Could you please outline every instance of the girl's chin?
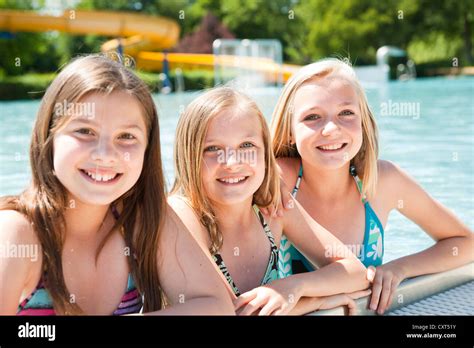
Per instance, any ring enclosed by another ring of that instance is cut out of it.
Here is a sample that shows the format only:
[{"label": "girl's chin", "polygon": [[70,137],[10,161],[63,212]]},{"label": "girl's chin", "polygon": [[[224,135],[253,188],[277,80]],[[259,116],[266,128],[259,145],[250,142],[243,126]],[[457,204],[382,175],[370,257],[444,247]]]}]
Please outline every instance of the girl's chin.
[{"label": "girl's chin", "polygon": [[106,206],[117,200],[124,193],[118,193],[114,192],[113,194],[109,193],[108,194],[104,193],[90,192],[83,190],[79,192],[73,192],[69,191],[72,197],[71,200],[78,200],[82,204],[93,206]]},{"label": "girl's chin", "polygon": [[313,165],[317,168],[323,170],[337,170],[346,167],[350,162],[350,160],[340,159],[329,159],[331,160],[325,159],[327,160],[320,160],[313,162]]}]

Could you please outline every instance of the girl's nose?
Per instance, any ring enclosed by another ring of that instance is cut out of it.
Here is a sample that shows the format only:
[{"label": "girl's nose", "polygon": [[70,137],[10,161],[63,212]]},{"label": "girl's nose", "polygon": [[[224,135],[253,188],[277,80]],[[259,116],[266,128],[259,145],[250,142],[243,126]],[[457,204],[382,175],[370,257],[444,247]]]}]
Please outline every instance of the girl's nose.
[{"label": "girl's nose", "polygon": [[117,155],[117,154],[113,145],[109,140],[104,138],[100,138],[95,148],[92,152],[91,157],[93,161],[97,161],[105,163],[111,163],[116,161]]},{"label": "girl's nose", "polygon": [[225,162],[226,167],[231,167],[239,164],[239,160],[236,151],[228,151],[226,158],[226,164]]},{"label": "girl's nose", "polygon": [[332,121],[330,121],[326,123],[322,131],[322,135],[324,136],[328,136],[335,132],[339,131],[339,127]]}]

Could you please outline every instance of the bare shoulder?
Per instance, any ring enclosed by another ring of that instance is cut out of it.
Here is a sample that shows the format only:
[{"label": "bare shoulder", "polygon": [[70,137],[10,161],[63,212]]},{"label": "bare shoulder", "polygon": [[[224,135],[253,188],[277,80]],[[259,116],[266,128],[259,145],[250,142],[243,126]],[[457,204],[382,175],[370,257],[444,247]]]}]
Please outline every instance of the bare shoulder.
[{"label": "bare shoulder", "polygon": [[378,165],[378,186],[380,185],[383,190],[395,190],[399,189],[402,184],[408,181],[413,181],[407,173],[401,168],[396,164],[390,161],[386,160],[378,160],[377,167]]},{"label": "bare shoulder", "polygon": [[188,214],[193,213],[192,209],[187,203],[183,197],[176,194],[167,197],[167,201],[169,206],[178,214],[183,213]]},{"label": "bare shoulder", "polygon": [[19,212],[11,210],[0,211],[0,243],[4,248],[4,255],[0,255],[0,289],[0,314],[14,314],[23,293],[31,291],[37,283],[41,273],[42,257],[42,252],[40,243],[35,233],[33,228],[27,218]]},{"label": "bare shoulder", "polygon": [[385,160],[378,160],[378,173],[377,192],[376,196],[385,204],[383,205],[393,210],[398,205],[400,200],[407,196],[410,192],[414,192],[420,188],[416,181],[407,174],[402,168],[393,162]]},{"label": "bare shoulder", "polygon": [[276,162],[278,166],[280,176],[282,177],[285,183],[289,187],[293,187],[296,181],[301,163],[300,158],[284,157],[280,158],[277,158]]},{"label": "bare shoulder", "polygon": [[22,214],[17,211],[11,210],[2,210],[0,213],[0,240],[7,242],[7,241],[15,243],[28,244],[35,244],[40,245],[39,240],[36,235],[32,226],[28,219]]},{"label": "bare shoulder", "polygon": [[167,216],[172,220],[170,220],[176,227],[176,224],[183,228],[187,229],[187,232],[191,233],[194,238],[203,246],[207,246],[209,242],[207,231],[201,223],[193,208],[186,202],[185,198],[178,195],[172,195],[167,198],[168,205],[168,209]]}]

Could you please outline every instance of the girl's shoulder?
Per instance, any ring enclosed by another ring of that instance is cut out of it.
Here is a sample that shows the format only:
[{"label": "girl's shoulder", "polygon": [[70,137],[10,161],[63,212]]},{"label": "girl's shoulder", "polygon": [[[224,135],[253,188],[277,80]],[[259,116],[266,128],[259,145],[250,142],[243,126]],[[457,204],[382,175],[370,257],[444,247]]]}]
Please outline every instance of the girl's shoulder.
[{"label": "girl's shoulder", "polygon": [[30,294],[36,286],[41,276],[42,256],[42,251],[40,242],[30,222],[25,216],[18,212],[13,210],[1,210],[0,215],[0,278],[6,280],[5,284],[0,284],[0,298],[4,298],[0,302],[0,313],[15,313],[18,302],[25,294]]},{"label": "girl's shoulder", "polygon": [[402,183],[403,179],[407,178],[408,176],[398,165],[392,162],[387,160],[383,160],[379,159],[377,162],[377,167],[378,177],[377,186],[384,190],[393,189],[391,190],[396,190],[397,186]]},{"label": "girl's shoulder", "polygon": [[13,210],[0,210],[0,240],[4,242],[10,242],[32,245],[40,245],[39,240],[30,221],[24,215],[17,211]]},{"label": "girl's shoulder", "polygon": [[411,177],[396,164],[387,160],[378,160],[377,164],[378,174],[376,189],[376,199],[382,199],[385,204],[391,208],[397,206],[401,193],[412,188],[414,181]]},{"label": "girl's shoulder", "polygon": [[281,157],[276,159],[277,164],[278,166],[279,174],[289,188],[293,188],[296,182],[301,164],[301,158],[285,157]]},{"label": "girl's shoulder", "polygon": [[178,219],[184,226],[198,241],[202,246],[206,246],[210,244],[209,236],[206,230],[202,224],[194,209],[190,206],[185,197],[179,195],[176,194],[168,196],[167,201],[169,207],[167,215],[172,221]]}]

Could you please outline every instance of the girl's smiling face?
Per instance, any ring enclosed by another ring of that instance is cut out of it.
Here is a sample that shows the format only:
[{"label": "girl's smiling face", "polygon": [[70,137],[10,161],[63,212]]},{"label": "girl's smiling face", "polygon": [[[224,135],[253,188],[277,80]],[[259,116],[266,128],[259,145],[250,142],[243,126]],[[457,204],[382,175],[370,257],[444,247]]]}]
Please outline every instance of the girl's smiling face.
[{"label": "girl's smiling face", "polygon": [[68,191],[71,198],[76,199],[86,204],[97,205],[108,205],[133,187],[139,178],[142,170],[144,156],[147,144],[147,133],[142,110],[138,101],[132,96],[122,91],[116,91],[109,94],[94,93],[87,95],[79,101],[82,105],[86,105],[94,112],[92,116],[85,117],[80,115],[63,116],[72,118],[64,127],[54,134],[54,168],[57,178]]},{"label": "girl's smiling face", "polygon": [[240,114],[236,111],[226,108],[209,122],[203,145],[203,162],[201,174],[203,185],[207,195],[212,202],[223,205],[229,205],[242,202],[252,198],[263,182],[265,175],[265,152],[260,121],[256,115],[245,113]]},{"label": "girl's smiling face", "polygon": [[327,77],[322,79],[313,79],[303,83],[295,93],[293,104],[294,108],[291,127],[292,132],[292,143],[296,143],[297,148],[302,158],[318,168],[337,169],[343,166],[356,156],[362,145],[362,127],[360,107],[357,94],[349,82],[342,78]]}]

